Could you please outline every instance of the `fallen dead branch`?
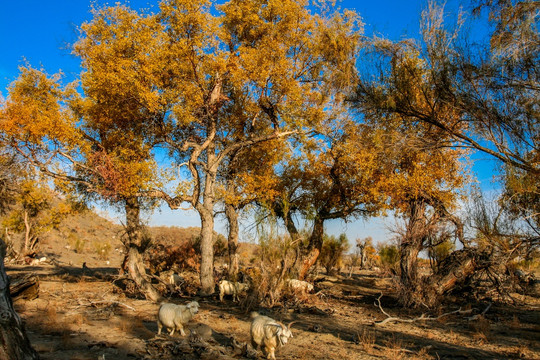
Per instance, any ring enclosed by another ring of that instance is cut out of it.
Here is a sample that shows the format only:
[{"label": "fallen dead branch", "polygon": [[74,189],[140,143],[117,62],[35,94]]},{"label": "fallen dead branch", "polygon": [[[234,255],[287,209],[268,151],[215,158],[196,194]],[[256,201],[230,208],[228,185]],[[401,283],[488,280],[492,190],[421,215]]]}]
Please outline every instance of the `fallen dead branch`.
[{"label": "fallen dead branch", "polygon": [[383,314],[387,316],[385,320],[373,322],[374,325],[383,325],[387,323],[392,322],[413,323],[419,321],[436,321],[444,317],[451,315],[458,314],[463,315],[472,313],[472,309],[464,310],[459,309],[454,311],[445,313],[440,315],[436,317],[430,317],[423,314],[419,317],[414,318],[410,319],[405,319],[397,317],[394,317],[390,315],[383,309],[380,301],[382,294],[377,298],[377,302],[376,304]]},{"label": "fallen dead branch", "polygon": [[96,307],[100,305],[101,304],[103,304],[111,306],[121,306],[133,311],[136,311],[136,309],[124,303],[116,301],[108,301],[105,300],[101,301],[94,301],[96,302],[89,301],[89,305],[92,306]]},{"label": "fallen dead branch", "polygon": [[136,311],[136,309],[124,303],[117,301],[112,300],[108,300],[94,301],[86,300],[87,303],[82,302],[81,299],[78,299],[79,306],[75,307],[78,308],[84,306],[98,307],[101,306],[121,306],[133,311]]},{"label": "fallen dead branch", "polygon": [[484,316],[491,307],[492,305],[492,303],[489,303],[487,307],[482,312],[482,313],[472,316],[467,318],[467,320],[472,321],[477,319],[481,316]]}]

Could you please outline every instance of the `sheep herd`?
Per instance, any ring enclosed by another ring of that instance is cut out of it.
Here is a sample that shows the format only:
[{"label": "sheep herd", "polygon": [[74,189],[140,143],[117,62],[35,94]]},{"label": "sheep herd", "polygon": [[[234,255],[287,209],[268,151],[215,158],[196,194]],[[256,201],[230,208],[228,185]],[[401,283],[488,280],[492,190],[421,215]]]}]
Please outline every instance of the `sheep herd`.
[{"label": "sheep herd", "polygon": [[[251,325],[250,330],[251,344],[255,350],[260,348],[263,349],[268,359],[275,359],[275,352],[276,348],[285,345],[293,335],[291,329],[292,322],[286,325],[269,317],[253,312],[251,315]],[[199,308],[198,302],[194,301],[184,305],[180,305],[169,303],[162,303],[158,311],[157,321],[158,329],[158,335],[160,335],[163,327],[169,329],[169,335],[173,335],[178,330],[182,336],[186,335],[184,328],[188,323],[196,314]],[[226,280],[219,281],[219,298],[222,303],[225,295],[232,295],[233,301],[238,301],[238,295],[249,289],[250,283],[233,282]],[[313,290],[313,285],[304,281],[294,279],[287,282],[287,286],[295,291],[304,291],[308,292]]]}]

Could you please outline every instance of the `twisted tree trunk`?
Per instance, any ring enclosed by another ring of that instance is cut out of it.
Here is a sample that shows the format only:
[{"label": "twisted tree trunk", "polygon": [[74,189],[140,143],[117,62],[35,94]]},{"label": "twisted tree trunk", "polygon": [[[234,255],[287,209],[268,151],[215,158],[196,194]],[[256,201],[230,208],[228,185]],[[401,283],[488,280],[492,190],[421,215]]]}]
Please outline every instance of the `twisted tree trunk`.
[{"label": "twisted tree trunk", "polygon": [[134,281],[138,288],[145,296],[148,299],[155,302],[159,302],[162,298],[160,294],[157,290],[147,279],[142,253],[147,249],[150,243],[144,236],[142,225],[140,223],[140,205],[137,198],[130,198],[125,200],[126,222],[126,237],[125,244],[127,252],[123,264],[130,278]]},{"label": "twisted tree trunk", "polygon": [[298,278],[303,281],[308,272],[313,266],[316,262],[319,257],[322,247],[323,243],[324,227],[324,217],[317,215],[315,218],[312,232],[309,240],[309,244],[307,250],[307,254],[303,256],[303,260],[301,268],[300,267]]}]

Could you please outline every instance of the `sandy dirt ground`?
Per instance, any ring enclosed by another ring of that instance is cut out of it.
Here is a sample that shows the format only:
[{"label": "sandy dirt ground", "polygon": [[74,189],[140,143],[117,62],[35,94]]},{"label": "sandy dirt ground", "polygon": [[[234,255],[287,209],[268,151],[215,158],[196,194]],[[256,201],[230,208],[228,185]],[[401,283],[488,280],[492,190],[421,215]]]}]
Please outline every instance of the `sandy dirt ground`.
[{"label": "sandy dirt ground", "polygon": [[[418,321],[410,323],[388,323],[384,325],[373,325],[386,317],[374,303],[382,292],[381,304],[388,314],[405,319],[421,316],[422,312],[405,310],[399,307],[391,291],[390,280],[370,271],[362,271],[349,278],[338,276],[316,283],[316,294],[309,295],[299,304],[281,306],[258,311],[284,322],[297,321],[292,326],[294,336],[287,345],[278,349],[276,355],[278,359],[489,359],[540,359],[540,303],[538,298],[521,296],[519,305],[492,304],[486,313],[471,320],[471,316],[480,314],[489,304],[479,303],[462,309],[471,309],[471,313],[450,315],[435,321]],[[157,336],[156,316],[159,305],[140,298],[131,298],[115,285],[117,267],[94,267],[83,271],[81,267],[44,265],[40,266],[12,266],[8,267],[8,275],[14,277],[29,273],[37,274],[40,280],[39,298],[32,300],[17,300],[14,305],[25,322],[32,345],[44,360],[68,360],[105,359],[116,360],[139,359],[236,359],[254,358],[254,353],[237,349],[249,341],[250,314],[228,298],[222,304],[217,297],[203,298],[172,298],[169,302],[180,303],[197,300],[202,308],[189,326],[209,325],[213,330],[212,337],[203,339],[194,335],[183,337],[179,334]],[[436,316],[448,311],[456,310],[459,306],[450,304],[438,313],[426,312],[426,316]]]}]

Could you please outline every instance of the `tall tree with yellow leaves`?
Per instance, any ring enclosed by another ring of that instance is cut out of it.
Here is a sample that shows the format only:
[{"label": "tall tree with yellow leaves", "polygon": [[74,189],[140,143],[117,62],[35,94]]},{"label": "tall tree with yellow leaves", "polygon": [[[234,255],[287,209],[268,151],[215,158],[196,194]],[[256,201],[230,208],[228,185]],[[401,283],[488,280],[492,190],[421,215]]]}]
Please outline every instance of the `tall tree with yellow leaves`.
[{"label": "tall tree with yellow leaves", "polygon": [[298,278],[303,279],[319,257],[323,244],[325,222],[334,219],[342,219],[346,221],[354,218],[374,216],[386,208],[388,197],[386,190],[387,182],[392,169],[384,151],[385,144],[380,129],[348,119],[343,119],[339,122],[332,122],[333,128],[327,130],[325,135],[318,133],[309,141],[305,141],[303,146],[282,166],[279,175],[278,191],[280,195],[270,204],[274,214],[282,219],[292,239],[298,238],[297,227],[293,220],[293,214],[312,222],[311,231],[305,244],[301,248],[301,264],[298,270]]},{"label": "tall tree with yellow leaves", "polygon": [[201,220],[201,276],[202,294],[211,294],[214,290],[212,240],[217,174],[231,154],[241,149],[306,131],[320,123],[326,116],[327,109],[332,107],[339,91],[350,85],[354,75],[355,56],[361,28],[358,16],[352,12],[329,12],[326,7],[316,14],[309,10],[307,1],[230,1],[213,10],[209,1],[172,0],[161,3],[159,16],[166,31],[164,71],[176,93],[171,114],[159,124],[164,143],[175,155],[178,163],[187,165],[190,186],[184,194],[163,195],[173,207],[186,200],[199,213]]},{"label": "tall tree with yellow leaves", "polygon": [[2,130],[11,140],[11,145],[45,173],[56,179],[59,186],[76,191],[91,199],[100,199],[124,208],[126,215],[126,268],[143,293],[152,300],[158,300],[160,296],[146,279],[141,254],[148,245],[140,220],[140,210],[146,200],[144,193],[158,184],[155,162],[150,153],[152,137],[148,136],[144,122],[158,115],[160,110],[151,94],[154,86],[145,70],[151,53],[150,49],[157,48],[150,40],[157,40],[155,18],[140,16],[124,6],[94,10],[94,20],[83,25],[81,37],[73,49],[81,57],[83,70],[81,77],[82,96],[77,93],[74,86],[61,87],[59,76],[48,77],[44,72],[30,68],[21,68],[21,76],[12,85],[2,111]]},{"label": "tall tree with yellow leaves", "polygon": [[159,300],[160,296],[147,279],[142,256],[150,244],[150,239],[140,220],[140,213],[144,208],[152,205],[152,198],[146,195],[149,190],[160,186],[158,167],[152,153],[155,137],[152,126],[154,119],[165,116],[169,104],[166,100],[166,91],[162,79],[162,65],[159,61],[162,29],[156,16],[139,13],[122,5],[93,10],[93,19],[81,26],[81,36],[74,46],[74,53],[82,59],[82,71],[80,81],[84,95],[72,101],[71,107],[82,121],[81,129],[90,143],[92,151],[85,158],[87,166],[78,168],[78,175],[97,183],[101,190],[99,195],[112,203],[123,207],[126,216],[125,233],[126,256],[123,267],[147,297],[155,301]]},{"label": "tall tree with yellow leaves", "polygon": [[460,197],[459,190],[464,186],[467,176],[463,162],[465,153],[461,148],[452,148],[454,144],[452,136],[438,127],[428,123],[415,121],[415,117],[408,112],[402,113],[400,111],[388,113],[383,110],[384,106],[400,109],[405,105],[411,112],[422,113],[429,113],[439,122],[447,124],[457,121],[458,111],[448,103],[438,102],[432,92],[436,91],[427,80],[429,76],[429,71],[425,62],[418,57],[419,53],[408,49],[392,59],[391,77],[400,87],[387,92],[381,86],[378,100],[382,102],[380,108],[362,107],[367,120],[384,129],[386,145],[384,150],[385,158],[392,162],[392,172],[388,178],[386,189],[389,199],[389,207],[395,210],[397,214],[403,217],[403,226],[398,232],[400,248],[400,284],[404,293],[401,299],[408,305],[419,303],[421,295],[417,269],[418,254],[429,245],[436,245],[437,239],[447,239],[450,234],[463,242],[463,230],[461,221],[452,213]]},{"label": "tall tree with yellow leaves", "polygon": [[[380,117],[396,116],[405,119],[410,124],[420,124],[440,134],[448,146],[468,148],[487,155],[501,165],[496,168],[503,173],[504,193],[500,200],[502,206],[514,212],[515,216],[529,226],[528,234],[524,236],[521,252],[539,244],[538,190],[540,186],[540,112],[539,108],[540,72],[537,65],[540,60],[540,39],[538,29],[540,17],[540,2],[525,0],[500,1],[496,0],[478,0],[469,3],[474,17],[459,14],[454,25],[447,22],[453,18],[441,5],[431,1],[422,15],[422,38],[418,41],[403,41],[396,43],[381,38],[366,42],[366,60],[370,61],[377,73],[367,71],[360,76],[353,103],[364,113],[375,114]],[[465,29],[477,26],[484,30],[471,34]]]}]

